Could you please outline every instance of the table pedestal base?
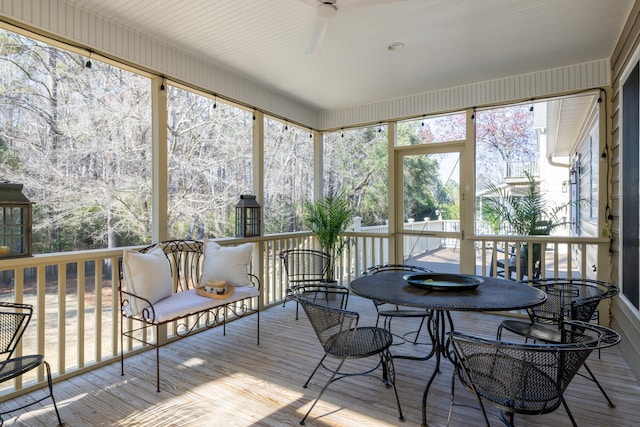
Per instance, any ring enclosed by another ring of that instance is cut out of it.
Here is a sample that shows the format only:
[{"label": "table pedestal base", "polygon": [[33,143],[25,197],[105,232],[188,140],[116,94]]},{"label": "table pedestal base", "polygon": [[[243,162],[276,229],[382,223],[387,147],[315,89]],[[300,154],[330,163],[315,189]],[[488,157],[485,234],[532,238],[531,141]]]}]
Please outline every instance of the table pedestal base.
[{"label": "table pedestal base", "polygon": [[448,343],[446,330],[448,325],[449,331],[454,331],[454,325],[449,311],[435,310],[433,314],[429,319],[431,325],[429,325],[433,340],[433,347],[429,357],[435,355],[436,361],[434,370],[425,388],[422,400],[422,427],[427,427],[426,409],[428,394],[431,386],[437,374],[440,373],[440,364],[442,355],[453,363],[453,361],[448,350]]}]

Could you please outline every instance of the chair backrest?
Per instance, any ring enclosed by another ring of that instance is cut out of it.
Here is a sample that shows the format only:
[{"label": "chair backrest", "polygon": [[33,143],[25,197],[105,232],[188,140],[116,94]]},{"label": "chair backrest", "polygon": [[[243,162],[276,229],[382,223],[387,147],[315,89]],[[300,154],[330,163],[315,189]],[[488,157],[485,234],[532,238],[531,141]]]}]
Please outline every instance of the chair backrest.
[{"label": "chair backrest", "polygon": [[[422,273],[432,273],[433,271],[424,267],[412,265],[398,264],[381,264],[369,267],[362,272],[362,276],[372,275],[390,272],[396,272],[400,271]],[[377,309],[381,306],[385,304],[384,302],[379,300],[373,299],[373,302]]]},{"label": "chair backrest", "polygon": [[308,302],[339,309],[346,309],[349,293],[348,287],[322,287],[320,288],[312,286],[306,287],[298,286],[295,291],[290,294],[292,298],[298,300],[303,299]]},{"label": "chair backrest", "polygon": [[542,414],[554,411],[562,403],[562,394],[584,362],[593,350],[608,346],[602,328],[582,322],[566,322],[563,326],[563,335],[566,341],[562,344],[528,343],[514,343],[482,338],[458,332],[451,332],[450,339],[455,355],[461,381],[480,396],[514,413],[531,414]]},{"label": "chair backrest", "polygon": [[543,250],[544,244],[536,243],[531,244],[532,254],[532,274],[528,274],[529,264],[529,244],[522,244],[517,247],[513,246],[510,251],[509,268],[509,276],[511,276],[511,272],[516,273],[516,256],[519,256],[520,268],[520,272],[518,280],[522,281],[526,275],[529,279],[539,279],[541,274],[541,262],[544,251]]},{"label": "chair backrest", "polygon": [[362,275],[372,275],[387,272],[401,271],[414,272],[421,273],[419,272],[432,273],[433,271],[424,267],[412,265],[398,264],[383,264],[379,265],[376,265],[369,267],[362,272]]},{"label": "chair backrest", "polygon": [[4,356],[6,361],[11,358],[23,334],[26,329],[31,318],[33,309],[31,305],[15,303],[0,302],[0,354]]},{"label": "chair backrest", "polygon": [[543,290],[547,295],[547,300],[542,305],[529,309],[529,314],[533,322],[559,323],[566,320],[590,321],[600,301],[617,295],[619,291],[617,287],[604,282],[588,279],[581,279],[548,278],[522,282]]},{"label": "chair backrest", "polygon": [[280,253],[287,276],[289,286],[301,286],[319,284],[325,280],[330,263],[330,256],[326,253],[320,251],[308,249],[293,249],[287,250]]},{"label": "chair backrest", "polygon": [[[319,340],[324,348],[344,348],[343,354],[348,356],[350,346],[357,327],[359,317],[357,312],[348,311],[341,308],[337,308],[338,304],[331,295],[322,295],[334,292],[321,290],[318,291],[307,291],[296,294],[292,297],[301,305],[314,329]],[[336,296],[343,295],[340,291]]]}]

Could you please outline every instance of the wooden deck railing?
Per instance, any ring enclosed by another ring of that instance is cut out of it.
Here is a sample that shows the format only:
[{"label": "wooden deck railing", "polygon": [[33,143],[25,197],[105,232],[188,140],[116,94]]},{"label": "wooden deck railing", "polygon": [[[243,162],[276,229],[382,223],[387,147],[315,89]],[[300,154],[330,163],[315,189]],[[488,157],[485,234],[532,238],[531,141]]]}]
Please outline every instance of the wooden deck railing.
[{"label": "wooden deck railing", "polygon": [[[122,248],[39,255],[31,257],[0,260],[0,300],[29,303],[34,305],[34,317],[23,339],[19,352],[44,354],[51,366],[55,379],[63,379],[115,361],[119,355],[119,320],[117,291],[119,274],[118,261],[122,254]],[[604,265],[593,261],[608,251],[608,242],[600,239],[563,238],[544,236],[498,238],[494,237],[475,237],[478,274],[489,274],[491,264],[502,254],[494,248],[529,242],[546,244],[547,250],[543,266],[545,272],[550,271],[556,276],[575,274],[585,277],[595,275],[592,265]],[[286,278],[279,255],[282,250],[293,248],[314,248],[314,239],[310,233],[302,232],[243,239],[223,239],[218,242],[223,245],[232,245],[249,241],[257,244],[251,271],[261,278],[263,308],[281,304],[286,293]],[[336,278],[345,286],[367,266],[389,262],[389,242],[393,239],[388,233],[346,232],[343,237],[351,241],[337,264]],[[18,378],[0,387],[0,401],[43,385],[45,373],[41,370],[29,377]],[[142,351],[139,347],[125,348],[125,353]]]}]

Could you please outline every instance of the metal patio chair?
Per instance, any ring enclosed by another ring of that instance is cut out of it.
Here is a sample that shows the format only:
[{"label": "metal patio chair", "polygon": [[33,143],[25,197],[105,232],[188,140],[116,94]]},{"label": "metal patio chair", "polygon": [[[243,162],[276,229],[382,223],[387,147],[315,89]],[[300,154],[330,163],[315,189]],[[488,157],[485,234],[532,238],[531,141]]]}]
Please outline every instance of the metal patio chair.
[{"label": "metal patio chair", "polygon": [[[385,329],[391,331],[391,321],[395,318],[420,318],[421,322],[417,330],[403,334],[402,338],[404,343],[406,336],[415,333],[415,337],[412,343],[417,344],[420,332],[425,321],[432,313],[428,310],[385,303],[383,301],[372,299],[377,312],[376,326],[378,326],[380,318],[384,319],[383,325]],[[383,274],[386,272],[392,272],[405,271],[409,273],[432,273],[433,271],[423,267],[411,265],[397,264],[386,264],[382,265],[376,265],[368,268],[362,272],[362,276],[367,275]],[[433,342],[433,336],[431,336],[431,342]]]},{"label": "metal patio chair", "polygon": [[3,423],[3,415],[23,409],[43,401],[50,397],[55,411],[59,426],[64,426],[59,413],[53,394],[53,387],[50,366],[44,359],[44,355],[27,355],[15,356],[16,349],[30,321],[34,308],[28,304],[0,302],[0,354],[4,356],[4,360],[0,361],[0,383],[9,381],[43,365],[46,372],[48,394],[36,400],[32,400],[25,404],[0,413],[0,427]]},{"label": "metal patio chair", "polygon": [[480,406],[486,426],[491,426],[483,401],[489,402],[501,410],[501,419],[506,426],[514,426],[514,414],[542,415],[555,411],[560,405],[564,406],[572,425],[576,427],[576,422],[563,396],[564,391],[593,350],[617,344],[621,336],[611,329],[576,321],[568,321],[558,330],[562,337],[562,343],[516,343],[483,338],[453,331],[450,335],[450,342],[455,358],[455,367],[451,385],[451,397],[448,421],[447,426],[451,421],[453,408],[455,404],[455,383],[457,377],[462,384],[474,394]]},{"label": "metal patio chair", "polygon": [[[393,338],[387,329],[376,327],[362,327],[358,325],[359,317],[358,313],[339,308],[346,300],[347,289],[320,289],[298,292],[292,296],[303,308],[324,350],[324,354],[303,386],[307,388],[309,383],[321,366],[332,373],[318,395],[300,422],[303,426],[306,419],[328,387],[333,382],[346,377],[358,375],[370,375],[382,365],[382,381],[388,386],[393,388],[398,409],[399,419],[403,421],[403,416],[395,382],[395,372],[392,355],[389,350]],[[341,370],[346,360],[363,358],[377,356],[380,361],[372,368],[362,372],[345,372]],[[335,369],[324,364],[327,357],[338,359],[338,363]]]},{"label": "metal patio chair", "polygon": [[[313,287],[321,289],[324,288],[334,288],[338,287],[343,288],[333,283],[326,283],[327,272],[330,266],[330,255],[324,252],[310,249],[289,249],[281,252],[279,256],[283,263],[287,279],[287,285],[286,295],[283,305],[283,308],[288,300],[293,299],[292,295],[304,290],[308,290]],[[298,305],[296,305],[296,319],[298,319]]]},{"label": "metal patio chair", "polygon": [[[546,302],[538,306],[528,309],[529,321],[511,319],[502,321],[498,327],[497,339],[501,338],[504,329],[528,339],[553,343],[560,342],[562,338],[561,331],[561,324],[568,320],[590,322],[602,300],[611,298],[619,293],[618,288],[610,284],[596,280],[572,278],[548,278],[521,282],[543,290],[547,295]],[[616,407],[585,362],[584,366],[588,375],[579,374],[595,383],[607,401],[609,407]]]},{"label": "metal patio chair", "polygon": [[[520,280],[521,281],[526,277],[530,279],[539,279],[541,275],[542,244],[535,243],[533,247],[533,251],[532,274],[529,278],[528,268],[527,245],[522,245],[519,249],[514,245],[508,245],[506,268],[504,258],[505,250],[496,248],[497,257],[495,261],[497,276],[507,279]],[[492,251],[492,258],[490,264],[489,276],[493,276],[494,260]],[[518,272],[518,262],[520,267],[519,274],[519,278],[514,279]]]}]

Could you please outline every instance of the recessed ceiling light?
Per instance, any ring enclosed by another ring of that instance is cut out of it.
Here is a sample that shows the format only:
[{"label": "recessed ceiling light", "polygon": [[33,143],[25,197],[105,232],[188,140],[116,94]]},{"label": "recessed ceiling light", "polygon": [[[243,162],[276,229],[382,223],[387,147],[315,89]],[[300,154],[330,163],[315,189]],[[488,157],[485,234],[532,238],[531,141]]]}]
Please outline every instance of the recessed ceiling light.
[{"label": "recessed ceiling light", "polygon": [[394,42],[390,44],[389,44],[387,48],[387,49],[391,51],[395,51],[403,49],[405,45],[401,42]]}]

